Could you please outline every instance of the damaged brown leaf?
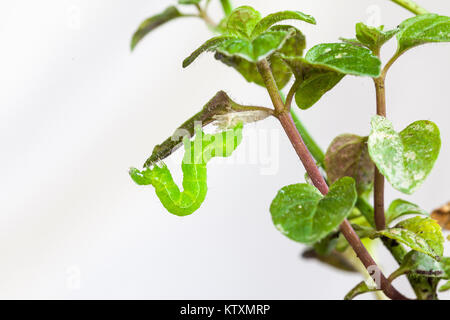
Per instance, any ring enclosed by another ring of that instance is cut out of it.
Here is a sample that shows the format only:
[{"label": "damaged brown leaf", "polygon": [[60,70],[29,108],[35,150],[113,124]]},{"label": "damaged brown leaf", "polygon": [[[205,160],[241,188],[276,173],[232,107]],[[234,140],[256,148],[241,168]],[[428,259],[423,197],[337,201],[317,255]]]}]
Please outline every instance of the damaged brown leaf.
[{"label": "damaged brown leaf", "polygon": [[369,156],[367,145],[367,137],[362,137],[352,134],[343,134],[334,139],[328,149],[325,156],[325,165],[328,178],[330,183],[333,183],[343,177],[347,176],[355,178],[358,194],[362,194],[371,190],[373,185],[374,169],[374,165]]}]

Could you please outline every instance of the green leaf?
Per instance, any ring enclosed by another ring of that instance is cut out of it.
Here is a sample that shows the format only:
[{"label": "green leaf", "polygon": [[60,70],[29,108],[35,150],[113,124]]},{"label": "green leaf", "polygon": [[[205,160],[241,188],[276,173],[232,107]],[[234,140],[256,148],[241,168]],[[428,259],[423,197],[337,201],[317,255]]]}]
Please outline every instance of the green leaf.
[{"label": "green leaf", "polygon": [[408,194],[412,194],[424,181],[431,171],[439,154],[441,143],[439,129],[433,122],[424,120],[415,122],[399,133],[394,130],[391,122],[385,118],[380,116],[374,116],[371,123],[372,128],[368,142],[369,153],[372,159],[380,171],[387,179],[393,187],[402,192]]},{"label": "green leaf", "polygon": [[363,44],[367,47],[374,52],[378,52],[380,48],[394,36],[400,29],[388,30],[390,31],[383,31],[384,27],[377,28],[368,26],[362,23],[358,23],[356,26],[356,37],[359,42]]},{"label": "green leaf", "polygon": [[438,14],[424,14],[422,15],[418,15],[402,22],[399,26],[400,30],[397,35],[398,43],[398,55],[409,49],[426,43],[445,42],[450,42],[450,17],[437,15]]},{"label": "green leaf", "polygon": [[226,29],[228,33],[242,38],[251,39],[251,34],[253,30],[258,23],[261,19],[260,13],[253,8],[249,6],[242,6],[233,10],[229,16],[226,23]]},{"label": "green leaf", "polygon": [[188,57],[183,61],[183,68],[185,68],[191,64],[194,61],[203,53],[209,51],[214,51],[218,46],[224,42],[235,38],[227,36],[219,36],[210,39],[207,41],[197,49]]},{"label": "green leaf", "polygon": [[303,58],[298,56],[293,56],[289,57],[285,55],[282,55],[283,59],[292,70],[297,80],[300,84],[296,92],[295,100],[298,107],[304,110],[308,109],[314,105],[323,95],[336,86],[345,75],[345,74],[329,70],[320,65],[316,65],[307,61]]},{"label": "green leaf", "polygon": [[252,32],[251,37],[257,37],[268,29],[275,24],[281,21],[288,20],[299,20],[304,21],[311,24],[316,24],[316,20],[311,16],[298,11],[284,11],[280,12],[274,13],[265,17],[257,23]]},{"label": "green leaf", "polygon": [[443,257],[441,260],[441,264],[445,272],[446,276],[442,278],[449,279],[450,279],[450,257]]},{"label": "green leaf", "polygon": [[176,7],[170,6],[161,13],[153,16],[143,21],[134,34],[132,38],[131,45],[131,50],[133,50],[136,46],[147,34],[155,29],[160,26],[172,20],[183,16]]},{"label": "green leaf", "polygon": [[375,288],[369,288],[367,284],[363,281],[358,284],[345,296],[344,300],[353,300],[355,297],[365,293],[374,292],[379,290]]},{"label": "green leaf", "polygon": [[368,49],[345,43],[331,43],[329,44],[320,44],[310,49],[306,55],[305,59],[312,64],[317,65],[330,70],[352,75],[361,76],[377,77],[380,75],[381,61]]},{"label": "green leaf", "polygon": [[375,168],[368,153],[367,144],[367,137],[362,137],[352,134],[343,134],[334,139],[328,149],[325,156],[325,166],[328,178],[330,183],[333,183],[339,179],[346,176],[351,177],[355,179],[357,191],[360,195],[370,191],[372,189],[373,185],[374,170]]},{"label": "green leaf", "polygon": [[433,220],[429,218],[414,217],[400,222],[396,227],[374,233],[372,237],[381,236],[396,240],[408,246],[414,250],[424,253],[435,259],[439,260],[443,253],[443,242],[444,240],[440,226]]},{"label": "green leaf", "polygon": [[439,292],[444,292],[450,290],[450,281],[447,281],[446,283],[439,288]]},{"label": "green leaf", "polygon": [[[288,38],[280,49],[274,54],[268,57],[269,62],[278,88],[283,89],[292,77],[292,73],[290,69],[278,54],[279,53],[285,55],[302,55],[306,45],[305,37],[300,31],[290,26],[278,25],[271,28],[270,31],[284,31],[293,32],[293,35]],[[216,59],[233,68],[241,74],[248,82],[252,82],[264,87],[264,83],[257,69],[256,63],[244,59],[237,56],[228,56],[218,52],[214,55]]]},{"label": "green leaf", "polygon": [[193,5],[198,4],[203,0],[178,0],[178,3],[184,5]]},{"label": "green leaf", "polygon": [[434,220],[428,217],[418,217],[418,216],[399,222],[396,227],[402,228],[413,232],[418,235],[425,240],[428,244],[440,258],[443,254],[443,247],[444,239],[441,228],[438,223]]},{"label": "green leaf", "polygon": [[388,225],[395,220],[400,217],[407,215],[424,215],[428,216],[429,213],[422,209],[417,205],[407,201],[400,199],[395,199],[390,205],[388,209],[385,214],[386,216],[386,224]]},{"label": "green leaf", "polygon": [[415,251],[410,251],[403,259],[401,266],[395,272],[390,275],[389,279],[391,282],[395,279],[402,275],[407,274],[412,274],[420,276],[430,277],[437,278],[441,278],[445,276],[445,272],[440,263],[434,259],[427,255],[421,252]]},{"label": "green leaf", "polygon": [[305,75],[305,79],[300,85],[296,92],[295,99],[297,106],[301,109],[305,110],[310,108],[322,98],[322,96],[335,87],[342,79],[345,75],[337,72],[320,70],[316,69],[317,70],[312,70]]},{"label": "green leaf", "polygon": [[277,51],[281,56],[286,57],[293,57],[302,56],[304,51],[306,47],[306,39],[303,33],[298,29],[288,25],[277,25],[270,28],[269,31],[280,31],[289,32],[290,36],[285,42],[281,49]]},{"label": "green leaf", "polygon": [[316,187],[306,184],[298,184],[287,186],[281,189],[273,201],[270,208],[273,222],[277,229],[289,238],[295,241],[308,244],[314,243],[324,238],[337,227],[351,212],[356,201],[357,196],[355,188],[355,181],[351,178],[346,177],[339,180],[331,186],[329,193],[324,198]]},{"label": "green leaf", "polygon": [[218,45],[216,50],[224,55],[232,57],[234,56],[242,58],[250,62],[254,62],[255,63],[267,57],[274,52],[282,47],[286,40],[292,35],[294,31],[289,32],[285,31],[267,31],[252,41],[245,39],[237,38],[225,41]]}]

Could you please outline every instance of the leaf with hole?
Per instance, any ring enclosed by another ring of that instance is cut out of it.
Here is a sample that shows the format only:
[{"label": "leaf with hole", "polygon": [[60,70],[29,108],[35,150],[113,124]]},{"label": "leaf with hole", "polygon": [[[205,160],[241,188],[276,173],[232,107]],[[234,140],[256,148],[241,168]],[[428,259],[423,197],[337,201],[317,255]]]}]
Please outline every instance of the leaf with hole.
[{"label": "leaf with hole", "polygon": [[446,42],[450,42],[450,17],[437,15],[438,14],[422,14],[408,19],[402,22],[399,27],[400,31],[397,33],[398,47],[398,55],[413,47],[427,43]]},{"label": "leaf with hole", "polygon": [[286,186],[280,190],[271,205],[270,210],[273,222],[277,229],[289,238],[295,241],[308,244],[314,243],[322,239],[339,226],[345,218],[349,215],[353,208],[357,197],[354,179],[346,177],[339,180],[331,186],[329,193],[324,197],[317,188],[308,184],[298,184]]},{"label": "leaf with hole", "polygon": [[328,148],[325,157],[325,166],[329,182],[332,183],[343,177],[348,176],[355,179],[357,191],[359,195],[369,192],[373,186],[374,168],[375,168],[368,153],[367,144],[367,138],[352,134],[343,134],[334,139]]},{"label": "leaf with hole", "polygon": [[369,154],[381,173],[386,177],[393,187],[402,192],[408,194],[412,194],[425,180],[431,171],[439,154],[441,143],[439,128],[432,121],[416,121],[399,133],[395,131],[391,122],[385,118],[380,116],[376,116],[372,118],[371,125],[372,129],[368,141]]},{"label": "leaf with hole", "polygon": [[170,6],[161,13],[153,16],[145,20],[141,24],[135,32],[132,38],[131,45],[131,50],[133,50],[140,41],[149,33],[158,27],[170,21],[183,16],[176,7]]}]

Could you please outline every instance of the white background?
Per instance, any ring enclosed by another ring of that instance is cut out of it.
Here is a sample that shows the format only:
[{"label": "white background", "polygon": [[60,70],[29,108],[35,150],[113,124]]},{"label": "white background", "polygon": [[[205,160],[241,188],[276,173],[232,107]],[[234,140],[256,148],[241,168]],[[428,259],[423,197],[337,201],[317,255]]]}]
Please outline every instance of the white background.
[{"label": "white background", "polygon": [[[270,101],[263,89],[247,83],[233,70],[217,62],[207,53],[186,70],[181,69],[181,60],[211,35],[199,19],[182,19],[160,28],[141,43],[132,55],[129,49],[130,36],[142,20],[176,1],[157,0],[62,0],[20,1],[1,1],[0,8],[0,148],[0,298],[126,298],[339,299],[361,279],[360,275],[337,272],[316,262],[300,260],[302,246],[284,237],[273,227],[268,208],[278,189],[285,185],[303,181],[304,171],[275,119],[248,127],[246,134],[255,129],[278,133],[271,161],[279,166],[273,175],[263,175],[259,164],[228,164],[213,160],[208,171],[209,192],[204,205],[192,216],[180,218],[166,213],[152,189],[136,186],[127,175],[128,167],[141,165],[155,145],[170,135],[177,125],[196,112],[220,89],[226,90],[237,102],[270,106]],[[439,125],[443,140],[442,150],[433,172],[413,197],[404,196],[387,186],[388,201],[401,196],[431,210],[450,200],[449,100],[450,44],[423,46],[405,54],[392,69],[387,82],[388,115],[399,130],[415,120],[431,119]],[[295,23],[307,34],[309,47],[322,42],[335,42],[340,36],[353,37],[355,22],[379,22],[393,28],[412,14],[386,0],[324,0],[236,1],[236,5],[250,4],[266,14],[283,9],[300,10],[316,17],[318,26]],[[370,79],[348,77],[313,108],[299,114],[324,149],[336,135],[346,132],[367,135],[370,118],[375,111],[373,86]],[[428,10],[450,15],[450,2],[442,0],[423,1]],[[379,254],[387,274],[396,266],[383,248]],[[169,160],[177,179],[181,178],[179,163]],[[396,284],[411,296],[411,291],[404,280]],[[394,41],[383,53],[386,59],[395,49]],[[217,19],[221,11],[214,4],[211,14]],[[237,150],[235,156],[245,152],[245,147]]]}]

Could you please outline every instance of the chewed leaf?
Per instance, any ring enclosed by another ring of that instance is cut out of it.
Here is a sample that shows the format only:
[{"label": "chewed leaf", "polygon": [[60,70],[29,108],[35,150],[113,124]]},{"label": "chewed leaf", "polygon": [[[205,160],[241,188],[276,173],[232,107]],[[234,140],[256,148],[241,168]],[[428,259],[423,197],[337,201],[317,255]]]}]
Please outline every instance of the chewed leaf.
[{"label": "chewed leaf", "polygon": [[230,34],[241,37],[249,39],[251,38],[251,34],[253,30],[257,24],[261,19],[260,13],[253,8],[249,6],[242,6],[233,10],[229,16],[226,23],[226,31]]},{"label": "chewed leaf", "polygon": [[188,66],[203,53],[209,51],[213,51],[222,43],[228,40],[233,39],[233,37],[225,36],[220,36],[209,39],[208,41],[207,41],[196,50],[188,57],[183,61],[183,68],[185,68]]},{"label": "chewed leaf", "polygon": [[390,205],[386,213],[386,222],[388,225],[395,220],[402,216],[415,214],[416,215],[424,215],[428,216],[429,214],[418,206],[410,202],[400,199],[395,199]]},{"label": "chewed leaf", "polygon": [[356,26],[356,37],[359,42],[367,47],[374,52],[376,52],[400,30],[397,29],[386,31],[383,30],[383,26],[379,28],[371,27],[366,25],[362,23],[358,23]]},{"label": "chewed leaf", "polygon": [[142,22],[134,34],[132,38],[131,45],[131,50],[133,50],[136,46],[147,34],[163,24],[164,24],[176,18],[183,16],[176,7],[170,6],[165,10],[161,13],[151,17]]},{"label": "chewed leaf", "polygon": [[405,129],[399,133],[394,130],[391,122],[385,118],[380,116],[376,116],[371,119],[372,130],[368,141],[369,153],[372,159],[380,171],[387,179],[393,187],[400,191],[411,195],[424,181],[431,171],[439,154],[441,143],[439,128],[432,121],[417,121],[410,125]]},{"label": "chewed leaf", "polygon": [[357,197],[354,180],[351,178],[346,177],[341,179],[331,186],[329,193],[324,198],[316,187],[306,184],[298,184],[287,186],[281,189],[273,201],[270,208],[273,222],[277,229],[289,238],[295,241],[308,244],[314,243],[322,239],[335,229],[349,215],[353,208]]},{"label": "chewed leaf", "polygon": [[130,169],[129,173],[132,179],[139,185],[153,185],[157,195],[164,207],[171,213],[178,216],[183,216],[190,215],[200,207],[204,200],[207,192],[206,173],[206,164],[214,157],[226,157],[230,156],[240,143],[242,139],[242,122],[232,129],[214,135],[204,134],[200,129],[192,142],[185,138],[185,153],[182,164],[183,180],[183,191],[176,185],[168,168],[164,165],[160,166],[156,165],[152,168],[147,168],[142,171],[134,168]]},{"label": "chewed leaf", "polygon": [[440,42],[450,42],[450,17],[437,15],[438,14],[423,14],[407,19],[399,25],[400,30],[397,35],[398,43],[398,52],[401,53],[416,46],[427,43]]},{"label": "chewed leaf", "polygon": [[354,178],[356,183],[358,193],[361,194],[365,193],[371,190],[373,185],[374,170],[375,168],[368,153],[367,146],[367,138],[351,134],[344,134],[335,138],[330,145],[325,156],[325,165],[327,176],[331,183],[345,176],[348,176]]},{"label": "chewed leaf", "polygon": [[372,292],[378,291],[380,289],[372,288],[368,288],[370,287],[366,284],[367,283],[363,281],[358,284],[345,296],[344,300],[352,300],[356,297],[362,294]]},{"label": "chewed leaf", "polygon": [[381,61],[369,50],[365,48],[356,46],[346,43],[331,43],[329,44],[320,44],[309,50],[305,57],[307,61],[313,64],[321,66],[330,70],[352,75],[361,76],[377,77],[380,75]]},{"label": "chewed leaf", "polygon": [[284,11],[280,12],[274,13],[265,17],[257,23],[252,32],[251,37],[256,37],[268,29],[275,24],[281,21],[288,20],[299,20],[307,22],[307,23],[316,24],[315,19],[311,16],[298,11]]}]

